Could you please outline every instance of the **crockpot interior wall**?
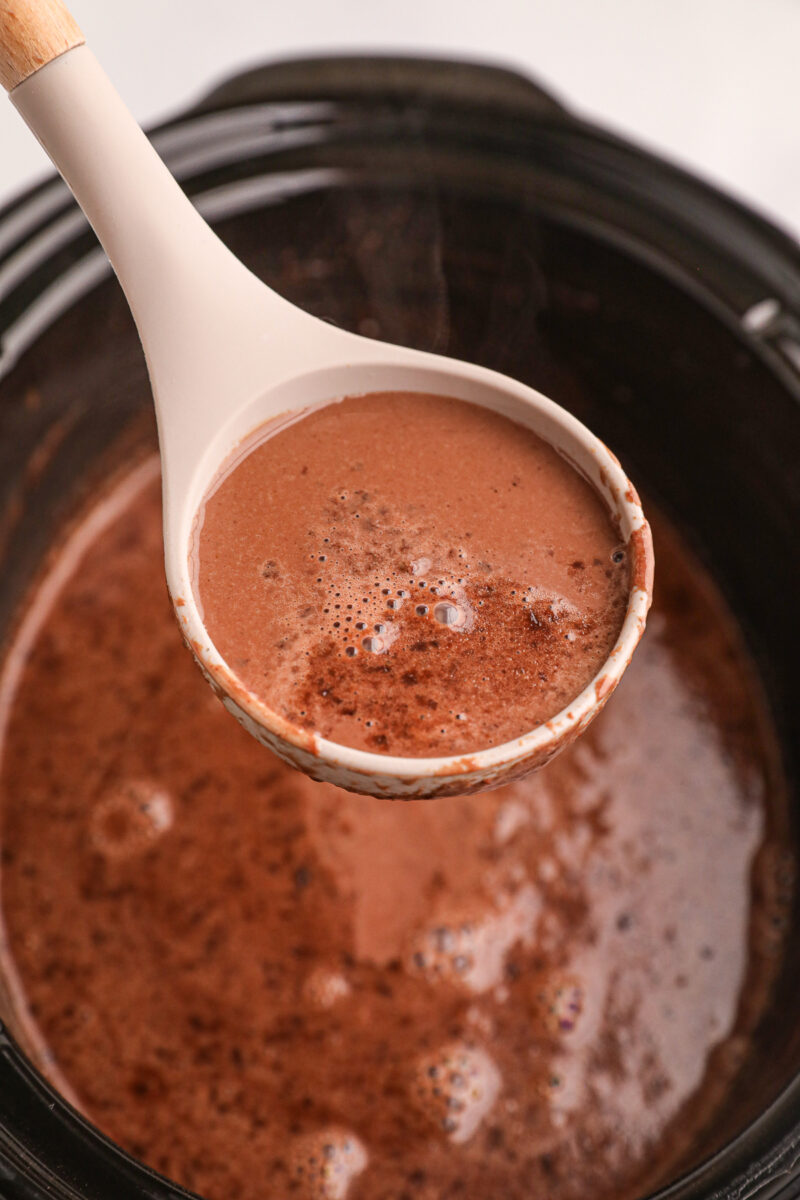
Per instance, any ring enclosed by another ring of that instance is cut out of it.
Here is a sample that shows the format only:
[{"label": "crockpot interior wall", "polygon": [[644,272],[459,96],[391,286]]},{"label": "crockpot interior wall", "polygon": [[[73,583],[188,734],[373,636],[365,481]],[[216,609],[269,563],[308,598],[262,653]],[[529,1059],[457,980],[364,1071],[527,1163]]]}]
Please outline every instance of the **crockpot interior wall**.
[{"label": "crockpot interior wall", "polygon": [[[111,468],[127,459],[154,424],[149,409],[146,371],[130,317],[115,281],[109,280],[86,295],[49,328],[0,380],[0,646],[8,645],[24,609],[23,599],[45,566],[55,534],[79,514],[82,500]],[[35,1059],[35,1050],[25,1027],[17,1017],[14,983],[0,974],[0,1020]]]},{"label": "crockpot interior wall", "polygon": [[108,467],[102,455],[118,441],[136,414],[152,425],[146,369],[132,322],[116,282],[110,279],[86,295],[41,336],[0,383],[0,554],[3,560],[0,587],[0,638],[5,642],[11,624],[18,615],[19,599],[42,566],[56,530],[73,515],[82,498]]}]

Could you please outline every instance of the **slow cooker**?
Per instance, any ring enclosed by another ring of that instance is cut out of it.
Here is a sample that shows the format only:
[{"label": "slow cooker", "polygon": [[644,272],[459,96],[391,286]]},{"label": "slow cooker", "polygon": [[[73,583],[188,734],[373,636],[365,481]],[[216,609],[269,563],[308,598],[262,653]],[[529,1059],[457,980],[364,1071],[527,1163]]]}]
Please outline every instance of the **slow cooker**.
[{"label": "slow cooker", "polygon": [[[575,116],[534,83],[502,69],[454,62],[388,58],[331,58],[277,63],[239,75],[152,134],[157,148],[219,234],[266,282],[315,315],[365,334],[479,362],[526,381],[572,410],[620,453],[626,467],[689,539],[723,589],[740,622],[767,692],[790,783],[796,783],[800,717],[795,539],[800,510],[800,258],[797,245],[762,219],[684,172]],[[150,420],[144,362],[125,302],[93,235],[61,182],[51,178],[7,206],[0,217],[0,633],[4,640],[54,537],[115,445]],[[797,1008],[800,938],[795,922],[769,1014],[758,1030],[754,1049],[718,1115],[676,1180],[658,1193],[664,1199],[800,1197],[800,1019]],[[0,1185],[3,1199],[166,1200],[187,1194],[114,1146],[66,1103],[35,1068],[14,1021],[12,996],[0,982]],[[380,255],[371,252],[374,230],[380,230]]]}]

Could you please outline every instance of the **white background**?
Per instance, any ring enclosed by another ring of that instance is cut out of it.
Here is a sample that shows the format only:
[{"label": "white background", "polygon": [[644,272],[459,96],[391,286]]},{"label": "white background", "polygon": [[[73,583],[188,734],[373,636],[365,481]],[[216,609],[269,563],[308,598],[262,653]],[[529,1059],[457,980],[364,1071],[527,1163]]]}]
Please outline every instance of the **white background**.
[{"label": "white background", "polygon": [[[72,0],[72,8],[88,40],[137,117],[146,123],[175,111],[234,69],[280,56],[347,50],[426,53],[492,60],[531,73],[574,108],[685,164],[749,202],[800,238],[800,0],[311,0]],[[46,169],[45,157],[8,102],[0,104],[0,204]]]}]

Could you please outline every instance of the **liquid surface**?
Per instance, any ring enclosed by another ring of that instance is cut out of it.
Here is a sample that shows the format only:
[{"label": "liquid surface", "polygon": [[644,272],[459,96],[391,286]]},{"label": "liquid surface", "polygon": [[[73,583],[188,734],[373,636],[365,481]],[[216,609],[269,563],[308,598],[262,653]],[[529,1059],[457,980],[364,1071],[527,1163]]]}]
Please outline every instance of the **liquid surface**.
[{"label": "liquid surface", "polygon": [[725,1099],[763,1007],[781,945],[775,933],[786,864],[753,680],[720,598],[668,529],[655,526],[661,576],[648,633],[613,701],[583,738],[538,775],[481,796],[402,805],[343,793],[288,770],[231,721],[200,676],[182,644],[164,589],[156,464],[135,500],[123,491],[93,511],[44,581],[9,657],[1,693],[4,738],[0,766],[5,964],[27,1006],[24,1030],[54,1081],[112,1138],[165,1174],[214,1200],[405,1200],[630,1197],[665,1177]]},{"label": "liquid surface", "polygon": [[236,462],[207,499],[194,538],[197,591],[206,628],[225,661],[247,687],[293,723],[343,744],[382,753],[415,756],[455,754],[510,741],[557,714],[598,674],[621,630],[629,591],[627,553],[600,497],[583,478],[535,434],[486,409],[438,396],[389,393],[347,399],[280,426]]}]

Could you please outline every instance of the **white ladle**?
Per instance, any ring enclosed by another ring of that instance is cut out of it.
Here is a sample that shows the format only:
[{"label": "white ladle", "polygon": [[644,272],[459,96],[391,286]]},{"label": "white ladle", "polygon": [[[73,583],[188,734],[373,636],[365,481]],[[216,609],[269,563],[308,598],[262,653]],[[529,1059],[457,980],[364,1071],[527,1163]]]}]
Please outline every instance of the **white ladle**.
[{"label": "white ladle", "polygon": [[[224,703],[251,733],[276,753],[310,775],[356,791],[402,798],[474,791],[539,767],[587,726],[618,682],[642,633],[651,597],[653,544],[637,495],[612,453],[571,415],[536,391],[484,368],[351,335],[304,313],[270,290],[234,257],[200,217],[150,145],[84,42],[81,32],[60,0],[0,0],[0,79],[16,107],[61,172],[103,244],[131,306],[145,353],[156,406],[163,475],[165,560],[168,585],[185,638]],[[377,755],[335,744],[293,725],[244,688],[218,654],[200,619],[191,584],[189,550],[193,520],[210,482],[236,445],[262,423],[278,414],[348,395],[385,391],[414,391],[446,395],[494,409],[531,428],[571,461],[604,497],[629,547],[632,581],[626,618],[618,642],[597,678],[559,715],[510,743],[466,755],[421,759]]]}]

